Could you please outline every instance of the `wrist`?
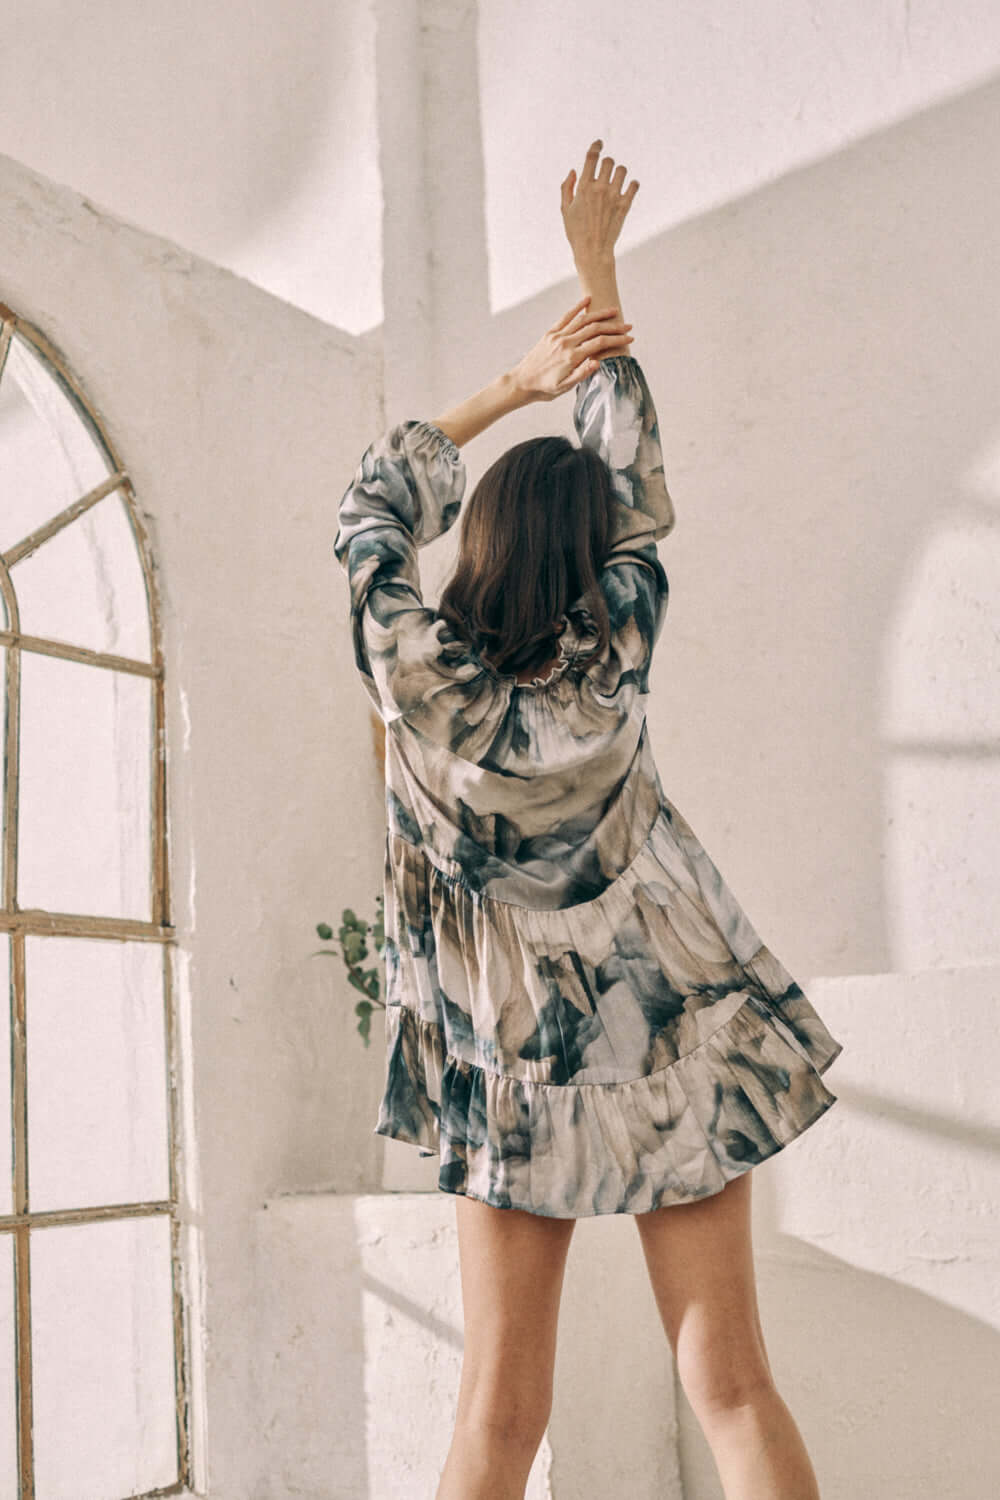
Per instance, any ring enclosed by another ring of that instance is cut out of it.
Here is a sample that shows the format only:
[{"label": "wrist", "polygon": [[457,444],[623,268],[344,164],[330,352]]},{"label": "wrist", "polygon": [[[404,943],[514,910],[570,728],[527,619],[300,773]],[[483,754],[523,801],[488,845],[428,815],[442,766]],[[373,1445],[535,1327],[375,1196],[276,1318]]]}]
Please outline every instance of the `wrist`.
[{"label": "wrist", "polygon": [[499,400],[505,411],[511,411],[532,403],[537,399],[537,394],[529,390],[524,384],[516,366],[500,375],[494,383]]},{"label": "wrist", "polygon": [[582,292],[589,295],[591,299],[590,307],[592,312],[598,312],[610,307],[618,307],[620,316],[624,317],[620,292],[618,286],[614,256],[603,259],[588,256],[579,258],[576,263],[579,282]]},{"label": "wrist", "polygon": [[512,370],[497,377],[469,398],[453,407],[432,423],[459,448],[503,416],[532,399],[522,388]]},{"label": "wrist", "polygon": [[594,251],[581,248],[573,250],[573,257],[575,266],[578,272],[588,271],[601,272],[613,271],[616,263],[614,250],[602,251]]}]

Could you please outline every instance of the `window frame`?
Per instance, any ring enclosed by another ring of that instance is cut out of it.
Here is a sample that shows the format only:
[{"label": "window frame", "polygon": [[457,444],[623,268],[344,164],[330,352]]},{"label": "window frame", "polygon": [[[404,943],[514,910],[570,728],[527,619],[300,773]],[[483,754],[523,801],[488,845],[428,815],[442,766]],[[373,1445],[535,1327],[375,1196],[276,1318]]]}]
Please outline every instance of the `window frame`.
[{"label": "window frame", "polygon": [[[0,588],[8,610],[8,628],[0,627],[0,644],[6,647],[6,769],[3,816],[4,861],[0,932],[10,944],[11,1124],[14,1214],[0,1216],[0,1233],[13,1235],[18,1500],[35,1500],[32,1435],[32,1354],[30,1284],[30,1235],[33,1228],[151,1215],[168,1215],[170,1228],[177,1469],[175,1483],[145,1493],[186,1498],[193,1495],[190,1394],[192,1383],[190,1332],[182,1244],[185,1229],[179,1211],[182,1176],[180,1100],[177,1093],[181,1054],[174,977],[176,934],[172,919],[166,811],[165,682],[160,603],[151,548],[130,477],[98,413],[63,356],[41,330],[0,301],[0,380],[14,334],[30,346],[104,453],[112,470],[107,479],[53,516],[0,559]],[[27,1182],[27,1067],[25,938],[34,935],[152,942],[161,945],[165,1029],[169,1195],[167,1199],[32,1213]],[[151,679],[150,921],[19,909],[16,902],[21,658],[24,651],[40,652],[102,669],[134,673]],[[145,662],[21,633],[10,566],[115,490],[123,498],[144,579],[150,630],[150,660]]]}]

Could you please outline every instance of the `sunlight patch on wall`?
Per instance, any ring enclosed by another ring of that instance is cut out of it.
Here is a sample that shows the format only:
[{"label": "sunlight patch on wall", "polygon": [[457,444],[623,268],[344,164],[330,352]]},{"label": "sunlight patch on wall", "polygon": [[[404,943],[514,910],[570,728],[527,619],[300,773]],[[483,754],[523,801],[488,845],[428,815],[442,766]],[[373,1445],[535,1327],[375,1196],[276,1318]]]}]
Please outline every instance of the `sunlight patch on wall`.
[{"label": "sunlight patch on wall", "polygon": [[943,0],[872,6],[865,0],[842,0],[834,12],[805,0],[749,7],[740,0],[721,0],[709,7],[693,0],[652,7],[643,0],[621,0],[612,7],[544,7],[527,0],[480,0],[479,61],[491,310],[503,311],[573,273],[559,208],[559,185],[571,166],[579,172],[588,143],[599,136],[608,155],[624,162],[641,187],[617,247],[623,253],[809,163],[823,160],[844,147],[992,76],[1000,64],[1000,17],[987,0],[963,4],[959,14]]}]

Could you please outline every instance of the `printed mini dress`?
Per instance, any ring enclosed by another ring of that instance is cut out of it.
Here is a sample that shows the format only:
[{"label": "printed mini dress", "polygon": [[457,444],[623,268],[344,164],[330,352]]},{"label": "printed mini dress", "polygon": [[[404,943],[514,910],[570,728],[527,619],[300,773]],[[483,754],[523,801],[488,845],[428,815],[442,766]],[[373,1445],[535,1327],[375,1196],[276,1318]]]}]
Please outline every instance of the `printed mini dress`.
[{"label": "printed mini dress", "polygon": [[655,545],[674,527],[674,507],[665,482],[657,416],[643,370],[632,355],[615,355],[577,385],[573,413],[576,435],[607,461],[616,493],[612,545],[599,578],[612,625],[610,643],[595,654],[596,628],[582,598],[566,610],[555,669],[527,684],[496,670],[422,599],[416,549],[448,530],[459,514],[467,477],[458,446],[428,420],[405,420],[369,445],[340,504],[335,556],[348,573],[355,664],[386,729],[384,894],[386,1083],[374,1131],[439,1155],[439,1189],[555,1218],[642,1212],[707,1196],[789,1144],[837,1101],[822,1077],[842,1049],[795,980],[761,939],[691,827],[661,788],[646,718],[651,656],[665,617],[669,584]]}]

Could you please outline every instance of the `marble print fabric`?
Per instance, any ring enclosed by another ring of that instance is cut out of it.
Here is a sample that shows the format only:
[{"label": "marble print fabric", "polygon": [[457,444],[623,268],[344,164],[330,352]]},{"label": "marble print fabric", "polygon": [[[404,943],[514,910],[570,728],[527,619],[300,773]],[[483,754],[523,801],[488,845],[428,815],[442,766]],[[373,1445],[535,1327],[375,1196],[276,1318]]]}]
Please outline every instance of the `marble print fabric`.
[{"label": "marble print fabric", "polygon": [[660,785],[646,717],[651,659],[667,610],[668,580],[656,547],[676,520],[665,481],[656,410],[642,368],[632,355],[609,356],[576,389],[573,417],[577,437],[608,463],[616,495],[612,548],[600,577],[610,616],[611,640],[602,652],[584,599],[567,608],[557,665],[545,680],[522,684],[489,664],[422,599],[417,552],[457,520],[467,481],[459,448],[429,421],[404,420],[369,445],[341,502],[334,552],[348,575],[354,660],[363,685],[386,725],[385,958],[385,1086],[375,1131],[438,1154],[440,1189],[557,1218],[646,1210],[709,1195],[795,1138],[837,1101],[821,1077],[842,1050],[796,981],[764,944],[696,835]]}]

